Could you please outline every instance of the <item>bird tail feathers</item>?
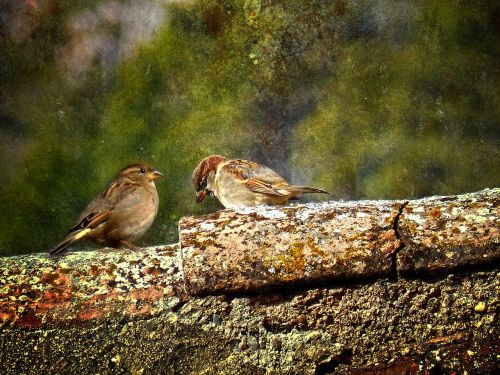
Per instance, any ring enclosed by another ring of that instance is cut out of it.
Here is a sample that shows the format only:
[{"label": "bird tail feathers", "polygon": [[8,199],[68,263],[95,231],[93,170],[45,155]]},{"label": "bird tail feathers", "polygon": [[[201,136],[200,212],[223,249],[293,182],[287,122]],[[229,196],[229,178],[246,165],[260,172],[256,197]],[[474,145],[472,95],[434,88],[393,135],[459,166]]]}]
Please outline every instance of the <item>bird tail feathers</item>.
[{"label": "bird tail feathers", "polygon": [[330,194],[330,193],[324,190],[319,189],[306,186],[297,186],[296,188],[302,193],[315,193]]},{"label": "bird tail feathers", "polygon": [[49,249],[49,254],[55,256],[60,255],[66,251],[69,245],[77,241],[83,237],[92,230],[88,228],[87,229],[79,230],[73,232],[65,238],[65,239],[55,246],[50,250]]}]

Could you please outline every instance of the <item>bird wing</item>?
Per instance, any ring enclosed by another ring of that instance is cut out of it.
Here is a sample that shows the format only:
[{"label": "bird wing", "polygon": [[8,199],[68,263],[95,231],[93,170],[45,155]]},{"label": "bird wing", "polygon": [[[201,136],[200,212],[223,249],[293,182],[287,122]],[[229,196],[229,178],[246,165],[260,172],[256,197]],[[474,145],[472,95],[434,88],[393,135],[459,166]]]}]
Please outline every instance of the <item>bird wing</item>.
[{"label": "bird wing", "polygon": [[225,165],[224,167],[227,173],[231,173],[235,178],[240,180],[242,184],[250,190],[250,191],[260,193],[278,196],[284,196],[288,195],[280,191],[282,187],[288,186],[288,183],[276,172],[269,168],[257,163],[245,160],[232,160]]},{"label": "bird wing", "polygon": [[120,188],[123,184],[127,184],[127,182],[120,179],[114,181],[84,209],[78,220],[78,223],[68,231],[70,232],[64,240],[52,248],[49,252],[52,255],[59,255],[65,252],[69,245],[78,240],[85,237],[96,228],[105,223],[112,218],[116,207],[119,206],[122,199],[124,189]]},{"label": "bird wing", "polygon": [[91,230],[102,224],[107,221],[110,217],[112,213],[112,209],[108,209],[103,211],[97,212],[92,212],[86,216],[75,226],[69,230],[70,233],[73,232],[86,229]]},{"label": "bird wing", "polygon": [[245,183],[246,187],[253,192],[255,192],[272,195],[281,196],[287,196],[276,189],[270,184],[257,179],[248,179]]},{"label": "bird wing", "polygon": [[120,194],[121,189],[119,187],[123,182],[119,180],[115,180],[108,185],[107,188],[92,201],[86,207],[78,218],[78,223],[68,232],[84,229],[92,229],[103,223],[109,219],[121,197]]}]

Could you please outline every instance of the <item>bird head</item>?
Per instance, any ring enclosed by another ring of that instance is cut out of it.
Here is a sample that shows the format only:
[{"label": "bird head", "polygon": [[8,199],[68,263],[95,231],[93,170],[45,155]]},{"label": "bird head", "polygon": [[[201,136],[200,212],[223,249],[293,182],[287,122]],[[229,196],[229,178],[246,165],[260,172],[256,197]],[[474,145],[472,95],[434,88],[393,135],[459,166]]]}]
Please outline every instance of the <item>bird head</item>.
[{"label": "bird head", "polygon": [[224,162],[226,160],[223,156],[217,155],[210,155],[202,160],[195,169],[192,176],[192,181],[195,189],[197,193],[197,203],[201,203],[204,199],[207,193],[211,192],[213,183],[217,169],[220,163]]},{"label": "bird head", "polygon": [[139,163],[133,164],[126,167],[121,170],[119,177],[124,178],[131,180],[135,182],[148,182],[150,183],[164,175],[160,172],[151,166],[146,164]]}]

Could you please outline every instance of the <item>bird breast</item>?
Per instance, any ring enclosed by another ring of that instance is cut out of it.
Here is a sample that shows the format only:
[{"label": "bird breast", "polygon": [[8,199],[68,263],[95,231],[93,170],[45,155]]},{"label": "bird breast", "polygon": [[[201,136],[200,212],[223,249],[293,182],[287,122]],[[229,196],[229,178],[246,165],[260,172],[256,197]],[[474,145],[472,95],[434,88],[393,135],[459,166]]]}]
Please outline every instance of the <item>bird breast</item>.
[{"label": "bird breast", "polygon": [[123,198],[115,208],[112,216],[108,221],[104,229],[105,235],[110,242],[120,240],[134,241],[143,235],[149,229],[157,214],[159,201],[157,192],[154,187],[144,186],[146,187],[139,187],[134,191]]}]

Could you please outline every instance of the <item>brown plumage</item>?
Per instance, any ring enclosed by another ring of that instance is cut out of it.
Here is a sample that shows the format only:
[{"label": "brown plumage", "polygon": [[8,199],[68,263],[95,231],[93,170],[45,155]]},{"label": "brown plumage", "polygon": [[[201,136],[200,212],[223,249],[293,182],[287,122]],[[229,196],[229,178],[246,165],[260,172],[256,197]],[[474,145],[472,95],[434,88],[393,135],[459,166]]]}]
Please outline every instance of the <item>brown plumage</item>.
[{"label": "brown plumage", "polygon": [[159,200],[154,181],[163,175],[155,169],[145,164],[134,164],[123,168],[115,180],[85,208],[74,227],[70,229],[67,237],[49,251],[51,255],[59,255],[65,252],[70,244],[81,239],[88,239],[100,245],[114,247],[126,246],[135,247],[132,243],[144,234],[153,222],[158,210]]},{"label": "brown plumage", "polygon": [[219,155],[210,155],[201,161],[193,172],[192,180],[197,192],[197,203],[202,202],[207,193],[213,193],[226,208],[247,207],[261,205],[278,205],[285,204],[291,199],[295,199],[303,193],[329,193],[323,190],[305,186],[291,185],[272,169],[251,161],[243,160],[228,160]]}]

